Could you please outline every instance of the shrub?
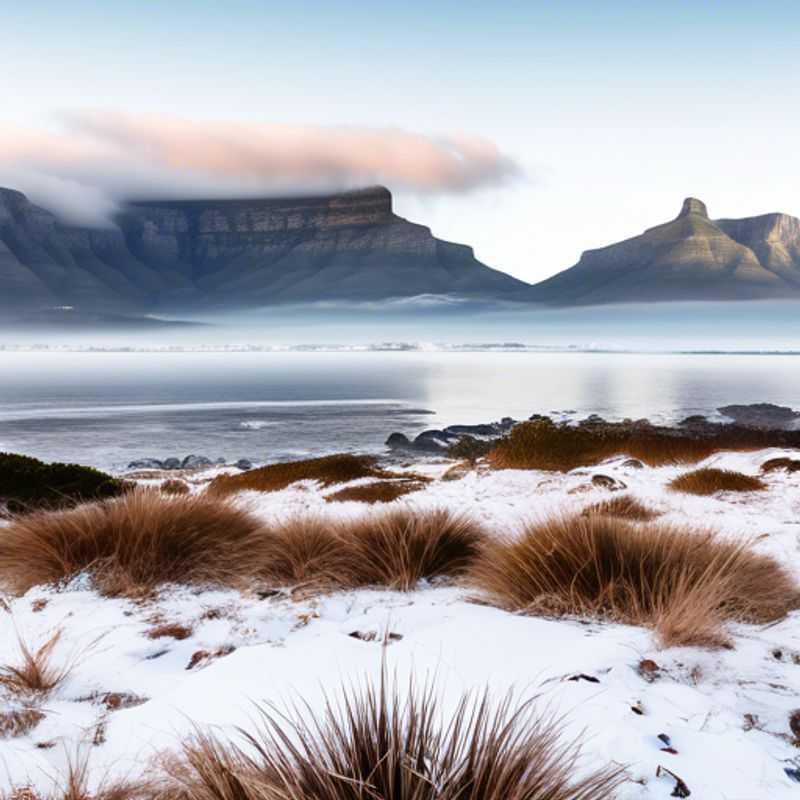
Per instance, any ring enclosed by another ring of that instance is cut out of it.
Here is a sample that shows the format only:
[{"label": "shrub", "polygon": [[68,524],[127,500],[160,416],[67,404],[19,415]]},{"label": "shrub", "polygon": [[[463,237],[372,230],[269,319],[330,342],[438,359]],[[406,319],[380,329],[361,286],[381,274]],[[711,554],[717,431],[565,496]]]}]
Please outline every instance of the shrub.
[{"label": "shrub", "polygon": [[27,707],[10,710],[0,712],[0,739],[14,738],[25,735],[35,728],[44,718],[44,713],[35,708]]},{"label": "shrub", "polygon": [[399,509],[372,515],[344,524],[339,533],[348,555],[349,573],[347,581],[350,586],[375,585],[408,591],[414,588],[420,580],[441,577],[458,577],[470,567],[486,537],[482,527],[467,517],[444,510],[418,511]]},{"label": "shrub", "polygon": [[420,690],[412,683],[402,691],[389,686],[384,674],[378,686],[343,690],[340,701],[328,701],[321,718],[313,717],[308,707],[285,714],[264,708],[262,724],[254,733],[244,734],[243,746],[230,744],[200,733],[185,745],[182,762],[171,769],[173,784],[182,800],[262,800],[284,798],[336,800],[610,800],[625,780],[621,767],[609,767],[576,777],[579,755],[576,743],[562,740],[559,721],[538,716],[530,703],[515,707],[510,696],[493,708],[488,691],[478,698],[464,697],[449,720],[443,720],[435,693],[430,685]]},{"label": "shrub", "polygon": [[630,495],[620,495],[611,499],[595,503],[583,511],[584,515],[598,514],[641,522],[650,522],[661,514],[649,508]]},{"label": "shrub", "polygon": [[800,603],[798,588],[784,568],[773,559],[753,552],[746,543],[727,541],[710,533],[663,525],[638,526],[604,515],[555,518],[527,527],[519,536],[488,540],[470,575],[494,605],[514,612],[588,616],[653,627],[664,645],[723,643],[721,624],[726,619],[763,623],[779,619]]},{"label": "shrub", "polygon": [[398,480],[394,481],[380,481],[361,486],[349,487],[339,490],[325,497],[326,502],[343,502],[350,501],[367,503],[371,504],[391,502],[403,496],[425,488],[425,484],[415,480]]},{"label": "shrub", "polygon": [[479,459],[486,457],[495,446],[495,442],[477,439],[471,436],[463,436],[455,443],[448,448],[447,453],[448,457],[455,459],[468,461],[470,465],[474,465]]},{"label": "shrub", "polygon": [[139,490],[116,499],[56,512],[39,512],[16,519],[0,536],[0,583],[17,592],[24,592],[34,585],[63,582],[85,572],[90,574],[97,588],[107,595],[148,593],[162,583],[177,582],[188,584],[229,584],[241,579],[243,565],[249,562],[250,537],[260,528],[260,523],[243,510],[200,496],[166,497],[154,491]]},{"label": "shrub", "polygon": [[758,491],[767,489],[767,485],[760,479],[734,471],[709,468],[703,468],[680,475],[669,483],[669,488],[675,491],[697,495],[707,496],[723,491],[741,492]]},{"label": "shrub", "polygon": [[377,458],[369,456],[360,456],[349,454],[338,454],[323,457],[291,462],[274,464],[235,475],[221,475],[214,479],[209,486],[208,491],[211,495],[222,496],[245,490],[268,492],[284,489],[293,483],[302,480],[314,480],[325,486],[365,478],[378,478],[397,477],[377,466]]},{"label": "shrub", "polygon": [[44,508],[64,508],[80,502],[119,496],[131,488],[131,484],[92,468],[78,465],[57,463],[47,464],[35,458],[9,453],[0,453],[0,505],[6,505],[11,512],[18,513]]},{"label": "shrub", "polygon": [[186,482],[179,479],[168,479],[161,484],[159,488],[162,493],[169,495],[186,495],[190,493],[190,487]]}]

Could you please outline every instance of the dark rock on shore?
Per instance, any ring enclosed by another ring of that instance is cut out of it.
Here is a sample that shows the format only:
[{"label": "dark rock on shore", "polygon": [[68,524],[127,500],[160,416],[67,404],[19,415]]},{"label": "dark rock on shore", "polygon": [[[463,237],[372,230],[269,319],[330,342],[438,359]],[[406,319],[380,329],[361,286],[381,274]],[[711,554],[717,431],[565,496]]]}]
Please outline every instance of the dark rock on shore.
[{"label": "dark rock on shore", "polygon": [[790,427],[796,420],[800,419],[800,412],[796,411],[791,408],[768,403],[745,405],[730,405],[717,408],[718,412],[732,419],[738,424],[748,427],[767,429],[780,429]]},{"label": "dark rock on shore", "polygon": [[385,443],[390,449],[442,454],[447,452],[450,447],[465,439],[472,439],[478,441],[493,441],[499,439],[513,427],[516,421],[509,417],[505,417],[498,422],[470,425],[459,424],[448,426],[442,429],[432,429],[424,431],[411,440],[404,433],[394,432],[388,437]]}]

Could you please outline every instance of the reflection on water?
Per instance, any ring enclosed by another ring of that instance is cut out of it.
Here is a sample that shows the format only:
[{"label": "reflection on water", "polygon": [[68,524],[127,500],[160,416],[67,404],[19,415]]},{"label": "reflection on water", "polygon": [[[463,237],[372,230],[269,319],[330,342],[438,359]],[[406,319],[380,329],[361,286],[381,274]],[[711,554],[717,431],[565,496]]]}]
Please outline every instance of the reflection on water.
[{"label": "reflection on water", "polygon": [[680,355],[573,353],[59,353],[0,353],[0,367],[5,378],[0,388],[0,448],[50,459],[73,460],[118,470],[134,459],[199,454],[233,460],[243,457],[259,462],[346,449],[376,451],[393,429],[413,434],[429,427],[555,412],[568,417],[597,413],[609,418],[642,417],[665,421],[696,413],[712,413],[719,405],[767,401],[800,408],[800,356]]}]

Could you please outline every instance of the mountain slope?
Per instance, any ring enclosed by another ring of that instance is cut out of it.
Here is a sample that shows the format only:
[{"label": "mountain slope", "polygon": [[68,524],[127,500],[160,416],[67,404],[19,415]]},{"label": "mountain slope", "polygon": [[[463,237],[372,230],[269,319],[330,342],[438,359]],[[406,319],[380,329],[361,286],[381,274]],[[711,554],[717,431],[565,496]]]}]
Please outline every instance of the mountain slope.
[{"label": "mountain slope", "polygon": [[689,300],[721,300],[800,296],[800,221],[783,213],[736,220],[710,220],[705,205],[697,199],[689,198],[684,201],[680,214],[671,222],[649,229],[639,236],[600,249],[585,251],[576,265],[533,287],[526,294],[527,299],[556,304],[583,304],[646,301]]},{"label": "mountain slope", "polygon": [[333,299],[371,300],[433,293],[494,298],[509,297],[529,285],[477,262],[470,247],[437,240],[428,228],[408,222],[393,213],[391,193],[382,187],[327,196],[281,199],[137,202],[128,204],[116,218],[114,227],[95,229],[69,227],[16,191],[0,189],[0,308],[33,308],[56,304],[73,305],[84,309],[159,310],[205,307],[235,307]]}]

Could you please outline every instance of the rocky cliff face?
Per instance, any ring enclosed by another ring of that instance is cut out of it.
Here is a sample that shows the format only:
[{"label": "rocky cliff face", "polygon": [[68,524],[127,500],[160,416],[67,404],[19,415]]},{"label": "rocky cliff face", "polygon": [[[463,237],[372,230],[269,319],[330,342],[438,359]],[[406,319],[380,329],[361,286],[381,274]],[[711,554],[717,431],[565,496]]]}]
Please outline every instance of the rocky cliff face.
[{"label": "rocky cliff face", "polygon": [[0,306],[17,308],[53,304],[143,310],[217,306],[229,307],[335,299],[375,299],[431,293],[497,298],[511,295],[527,285],[478,262],[469,247],[435,239],[428,228],[408,222],[393,213],[390,191],[378,188],[314,198],[195,201],[132,202],[119,215],[113,228],[89,229],[64,226],[52,214],[30,203],[21,193],[0,189]]},{"label": "rocky cliff face", "polygon": [[674,221],[650,229],[641,235],[601,249],[586,251],[575,266],[533,287],[527,294],[530,299],[549,303],[566,304],[680,300],[716,300],[800,297],[800,220],[781,213],[735,220],[710,220],[704,202],[688,197]]}]

